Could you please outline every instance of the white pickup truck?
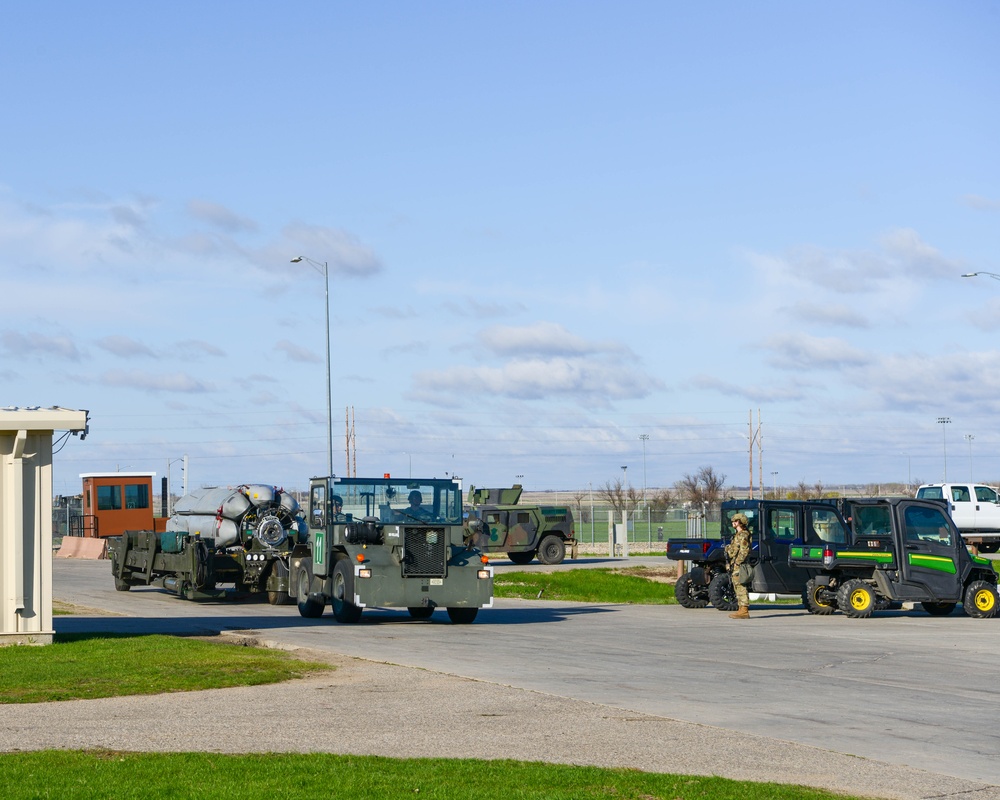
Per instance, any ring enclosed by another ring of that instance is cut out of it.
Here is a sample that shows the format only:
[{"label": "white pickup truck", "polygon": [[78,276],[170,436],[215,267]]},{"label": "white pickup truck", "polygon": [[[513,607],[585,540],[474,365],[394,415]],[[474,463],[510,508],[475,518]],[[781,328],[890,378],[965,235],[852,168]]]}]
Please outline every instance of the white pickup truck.
[{"label": "white pickup truck", "polygon": [[985,485],[972,483],[941,483],[921,485],[917,490],[915,497],[925,499],[947,499],[952,518],[967,544],[973,545],[979,552],[992,553],[1000,551],[1000,496],[994,488]]}]

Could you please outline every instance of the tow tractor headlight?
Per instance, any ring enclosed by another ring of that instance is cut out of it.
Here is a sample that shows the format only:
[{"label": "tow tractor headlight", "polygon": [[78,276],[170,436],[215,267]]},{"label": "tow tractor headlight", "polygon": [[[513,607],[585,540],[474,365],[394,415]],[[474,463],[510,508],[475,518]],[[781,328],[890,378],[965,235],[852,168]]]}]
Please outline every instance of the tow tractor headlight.
[{"label": "tow tractor headlight", "polygon": [[358,578],[372,578],[372,572],[370,568],[363,568],[358,570]]},{"label": "tow tractor headlight", "polygon": [[489,579],[491,576],[491,570],[481,569],[477,571],[477,579]]}]

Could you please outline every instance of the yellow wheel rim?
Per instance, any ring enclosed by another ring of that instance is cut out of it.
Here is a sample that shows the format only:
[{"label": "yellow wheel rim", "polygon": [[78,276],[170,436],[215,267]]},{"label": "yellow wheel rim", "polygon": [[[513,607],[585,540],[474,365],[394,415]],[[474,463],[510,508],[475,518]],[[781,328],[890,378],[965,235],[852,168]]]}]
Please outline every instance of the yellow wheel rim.
[{"label": "yellow wheel rim", "polygon": [[977,592],[974,599],[975,605],[977,609],[984,612],[989,611],[994,607],[995,602],[993,593],[988,590],[984,589]]},{"label": "yellow wheel rim", "polygon": [[852,594],[850,600],[852,607],[857,610],[861,610],[867,607],[868,603],[868,596],[866,592],[862,590],[855,590]]}]

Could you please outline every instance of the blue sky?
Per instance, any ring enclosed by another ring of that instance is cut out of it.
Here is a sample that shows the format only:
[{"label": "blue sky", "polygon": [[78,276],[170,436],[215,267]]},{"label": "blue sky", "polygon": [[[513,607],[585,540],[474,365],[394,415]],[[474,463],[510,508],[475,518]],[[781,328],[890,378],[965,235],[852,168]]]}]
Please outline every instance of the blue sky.
[{"label": "blue sky", "polygon": [[0,270],[8,302],[0,323],[2,405],[88,408],[92,433],[55,456],[55,492],[79,492],[79,473],[119,469],[165,472],[169,461],[188,455],[192,486],[262,481],[298,489],[327,468],[324,277],[297,254],[330,265],[334,468],[345,474],[345,408],[353,407],[357,474],[460,475],[467,484],[575,490],[626,477],[634,486],[666,486],[705,465],[746,486],[750,419],[762,422],[764,483],[867,483],[954,478],[1000,481],[1000,281],[963,272],[1000,272],[1000,54],[1000,4],[983,2],[505,2],[237,2],[144,4],[97,2],[5,3],[0,10]]}]

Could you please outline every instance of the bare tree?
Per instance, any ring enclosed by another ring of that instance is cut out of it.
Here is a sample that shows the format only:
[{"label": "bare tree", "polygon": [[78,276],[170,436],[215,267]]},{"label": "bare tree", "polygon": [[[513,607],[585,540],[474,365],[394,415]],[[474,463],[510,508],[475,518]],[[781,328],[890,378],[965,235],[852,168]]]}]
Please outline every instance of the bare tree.
[{"label": "bare tree", "polygon": [[676,503],[674,492],[668,488],[660,489],[649,498],[649,505],[652,510],[667,510],[673,507]]},{"label": "bare tree", "polygon": [[627,496],[624,485],[621,479],[616,479],[613,481],[606,481],[604,486],[599,488],[597,491],[598,496],[605,504],[610,505],[615,515],[618,516],[626,506]]},{"label": "bare tree", "polygon": [[583,503],[587,496],[583,491],[575,491],[572,496],[573,499],[577,508],[577,517],[581,523],[588,521],[587,511],[585,511]]},{"label": "bare tree", "polygon": [[702,466],[693,474],[685,474],[682,479],[675,483],[675,489],[682,498],[694,505],[713,505],[719,502],[723,493],[726,475],[722,474],[717,474],[712,466]]}]

